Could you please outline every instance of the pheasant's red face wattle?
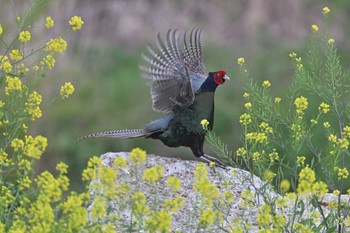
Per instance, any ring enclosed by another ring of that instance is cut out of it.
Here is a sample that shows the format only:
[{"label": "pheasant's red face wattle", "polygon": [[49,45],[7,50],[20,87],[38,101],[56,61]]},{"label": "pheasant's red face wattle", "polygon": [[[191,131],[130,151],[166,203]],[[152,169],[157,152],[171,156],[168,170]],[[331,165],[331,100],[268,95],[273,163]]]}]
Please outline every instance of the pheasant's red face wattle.
[{"label": "pheasant's red face wattle", "polygon": [[226,76],[226,71],[222,70],[219,71],[215,72],[214,73],[214,80],[216,84],[220,85],[224,83],[225,81],[225,80],[229,79],[227,75]]}]

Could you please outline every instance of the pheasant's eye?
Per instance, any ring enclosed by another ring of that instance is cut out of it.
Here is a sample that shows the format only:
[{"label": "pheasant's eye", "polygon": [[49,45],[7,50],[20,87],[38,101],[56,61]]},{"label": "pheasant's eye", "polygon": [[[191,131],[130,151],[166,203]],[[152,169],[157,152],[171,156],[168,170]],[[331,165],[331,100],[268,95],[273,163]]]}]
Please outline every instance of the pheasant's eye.
[{"label": "pheasant's eye", "polygon": [[215,76],[220,77],[220,74],[218,73],[215,74],[217,75]]}]

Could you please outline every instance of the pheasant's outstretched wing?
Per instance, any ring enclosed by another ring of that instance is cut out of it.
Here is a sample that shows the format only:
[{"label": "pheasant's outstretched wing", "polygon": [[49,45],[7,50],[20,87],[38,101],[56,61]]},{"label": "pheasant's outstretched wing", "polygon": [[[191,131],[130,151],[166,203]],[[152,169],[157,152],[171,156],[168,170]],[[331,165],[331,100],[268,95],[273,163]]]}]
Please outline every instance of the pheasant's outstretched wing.
[{"label": "pheasant's outstretched wing", "polygon": [[140,67],[143,72],[143,76],[152,80],[151,83],[151,93],[154,111],[168,112],[172,111],[174,105],[184,106],[188,106],[192,104],[195,97],[195,93],[206,78],[204,65],[202,59],[202,55],[200,37],[201,33],[199,29],[192,29],[190,34],[189,43],[185,32],[183,49],[181,48],[180,35],[176,30],[169,30],[163,42],[159,34],[157,37],[157,50],[151,46],[148,46],[149,55],[144,55],[144,59],[148,64]]}]

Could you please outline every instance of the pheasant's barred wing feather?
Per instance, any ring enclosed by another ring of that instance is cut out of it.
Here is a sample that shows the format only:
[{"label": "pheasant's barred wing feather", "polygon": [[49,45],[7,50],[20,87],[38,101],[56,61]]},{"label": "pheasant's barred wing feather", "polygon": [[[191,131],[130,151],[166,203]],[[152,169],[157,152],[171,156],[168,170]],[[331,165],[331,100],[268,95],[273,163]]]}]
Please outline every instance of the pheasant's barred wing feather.
[{"label": "pheasant's barred wing feather", "polygon": [[[165,40],[161,39],[160,34],[157,35],[157,50],[151,46],[148,46],[149,55],[142,55],[148,64],[140,67],[143,72],[143,76],[152,80],[151,87],[151,92],[154,111],[168,112],[172,111],[174,105],[187,106],[191,105],[194,101],[194,97],[198,84],[204,82],[202,75],[196,75],[196,72],[205,73],[202,58],[200,39],[200,31],[193,29],[191,32],[189,45],[187,45],[187,39],[185,34],[184,41],[184,50],[181,49],[180,38],[180,34],[175,30],[169,30],[166,35]],[[196,82],[196,86],[192,84]],[[195,59],[201,59],[198,61]]]},{"label": "pheasant's barred wing feather", "polygon": [[206,75],[205,66],[203,62],[201,43],[201,32],[200,28],[193,28],[190,33],[189,40],[190,40],[190,44],[188,46],[187,39],[187,31],[185,32],[184,39],[184,60],[187,67],[190,73],[190,75],[193,74],[201,74]]}]

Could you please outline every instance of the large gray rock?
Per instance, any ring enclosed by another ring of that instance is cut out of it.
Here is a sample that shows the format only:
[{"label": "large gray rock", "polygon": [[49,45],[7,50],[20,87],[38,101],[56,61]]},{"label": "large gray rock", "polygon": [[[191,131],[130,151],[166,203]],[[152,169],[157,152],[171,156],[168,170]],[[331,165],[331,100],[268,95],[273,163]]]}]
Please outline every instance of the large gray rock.
[{"label": "large gray rock", "polygon": [[[258,212],[258,208],[267,202],[270,205],[276,201],[281,196],[275,192],[271,186],[259,178],[248,172],[240,169],[230,167],[226,169],[207,167],[208,176],[208,180],[220,190],[221,194],[227,191],[233,192],[234,201],[228,205],[222,202],[223,196],[213,201],[212,210],[222,212],[222,222],[218,221],[206,228],[200,228],[199,221],[202,211],[209,207],[202,203],[203,197],[194,188],[195,179],[193,174],[199,161],[185,161],[180,159],[163,157],[152,155],[147,155],[147,161],[141,165],[136,167],[129,165],[118,172],[118,178],[115,182],[119,185],[126,182],[130,188],[130,197],[134,192],[139,191],[143,192],[147,198],[147,204],[152,211],[158,211],[162,208],[162,204],[165,200],[172,199],[176,197],[182,197],[185,205],[176,212],[172,214],[172,231],[189,232],[230,232],[233,227],[247,227],[249,232],[258,232],[258,226],[257,220]],[[126,231],[124,223],[127,225],[132,221],[131,206],[125,203],[120,203],[116,200],[111,202],[111,213],[118,212],[121,224],[116,226],[116,231],[121,232]],[[164,169],[164,177],[159,180],[155,186],[142,179],[143,170],[160,164]],[[109,152],[101,156],[103,165],[109,167],[113,168],[113,161],[118,157],[122,157],[128,160],[130,154],[126,152],[119,152],[115,153]],[[291,218],[296,210],[292,204],[282,209],[276,209],[275,215],[280,215],[286,219],[287,224],[291,224]],[[175,192],[166,185],[166,179],[171,176],[175,176],[181,180],[182,184],[181,189]],[[304,219],[311,218],[309,213],[317,211],[317,208],[306,204],[304,213],[296,220],[300,222]],[[326,195],[327,202],[337,199],[332,195]],[[247,197],[247,190],[250,190],[251,198]],[[328,214],[329,210],[326,207],[324,214]],[[125,207],[121,209],[121,204]],[[307,203],[307,197],[304,202]]]}]

